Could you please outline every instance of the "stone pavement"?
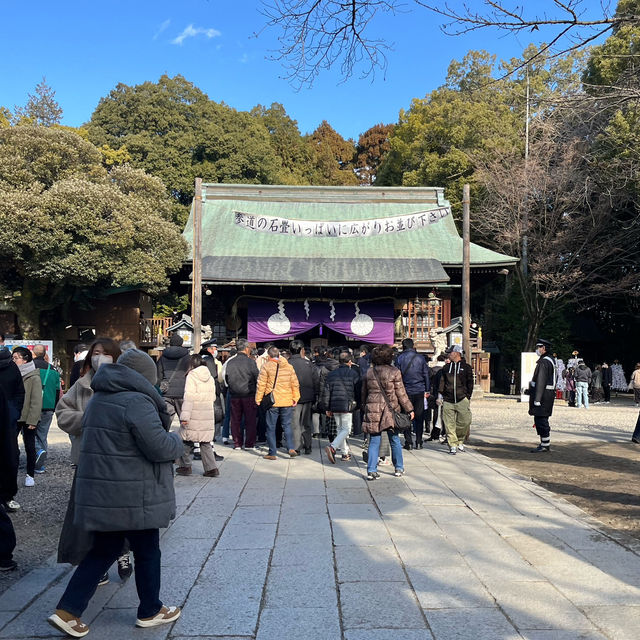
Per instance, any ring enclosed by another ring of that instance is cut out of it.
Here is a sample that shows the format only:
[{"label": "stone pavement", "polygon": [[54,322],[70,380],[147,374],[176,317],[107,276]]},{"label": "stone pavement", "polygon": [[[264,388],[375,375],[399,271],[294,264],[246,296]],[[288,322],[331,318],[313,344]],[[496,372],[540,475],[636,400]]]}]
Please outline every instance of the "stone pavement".
[{"label": "stone pavement", "polygon": [[[228,451],[219,478],[208,479],[198,475],[176,478],[178,517],[162,535],[163,601],[184,606],[182,617],[171,627],[142,630],[134,629],[136,598],[134,580],[121,584],[112,568],[112,583],[100,588],[83,618],[90,626],[92,639],[208,639],[417,640],[512,640],[636,639],[640,637],[640,545],[628,546],[599,531],[596,522],[575,507],[497,463],[470,450],[453,457],[437,444],[405,456],[406,476],[393,478],[393,467],[381,466],[381,479],[367,484],[358,447],[351,463],[328,464],[316,440],[313,455],[267,461],[254,452]],[[46,622],[70,575],[69,567],[52,564],[35,570],[0,596],[0,639],[60,637]]]}]

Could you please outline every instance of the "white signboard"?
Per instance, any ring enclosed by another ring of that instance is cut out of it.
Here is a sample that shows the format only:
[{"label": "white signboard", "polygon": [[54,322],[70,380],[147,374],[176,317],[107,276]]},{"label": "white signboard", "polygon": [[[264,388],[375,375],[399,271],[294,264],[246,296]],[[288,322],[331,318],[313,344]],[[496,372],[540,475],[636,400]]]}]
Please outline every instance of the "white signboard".
[{"label": "white signboard", "polygon": [[520,389],[521,399],[522,402],[529,402],[529,396],[523,392],[529,388],[529,382],[533,379],[533,375],[537,361],[538,361],[539,357],[535,352],[522,352],[521,355]]},{"label": "white signboard", "polygon": [[34,346],[37,344],[41,344],[45,346],[46,352],[50,361],[52,361],[53,355],[53,342],[50,340],[25,340],[5,339],[4,343],[6,347],[10,350],[17,346],[22,346],[27,348],[32,351]]},{"label": "white signboard", "polygon": [[404,232],[414,231],[436,223],[451,214],[451,207],[440,207],[408,214],[375,219],[336,221],[313,221],[292,219],[274,216],[257,215],[239,211],[234,211],[234,221],[236,225],[255,231],[276,235],[284,235],[304,237],[365,237]]}]

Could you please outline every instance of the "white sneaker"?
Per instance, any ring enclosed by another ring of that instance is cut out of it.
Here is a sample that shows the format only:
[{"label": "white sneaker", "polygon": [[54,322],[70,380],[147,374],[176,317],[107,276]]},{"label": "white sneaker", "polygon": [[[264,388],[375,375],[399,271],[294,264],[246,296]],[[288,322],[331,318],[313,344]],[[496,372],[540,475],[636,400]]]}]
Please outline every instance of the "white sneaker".
[{"label": "white sneaker", "polygon": [[449,453],[452,455],[456,455],[457,451],[457,449],[454,445],[454,447],[450,447]]},{"label": "white sneaker", "polygon": [[385,457],[385,459],[379,458],[379,460],[378,464],[383,466],[387,466],[391,465],[391,461],[389,458]]},{"label": "white sneaker", "polygon": [[463,452],[465,451],[465,448],[463,444],[462,443],[458,445],[458,451]]},{"label": "white sneaker", "polygon": [[25,487],[33,487],[35,484],[34,478],[32,476],[28,475],[26,475],[25,480]]}]

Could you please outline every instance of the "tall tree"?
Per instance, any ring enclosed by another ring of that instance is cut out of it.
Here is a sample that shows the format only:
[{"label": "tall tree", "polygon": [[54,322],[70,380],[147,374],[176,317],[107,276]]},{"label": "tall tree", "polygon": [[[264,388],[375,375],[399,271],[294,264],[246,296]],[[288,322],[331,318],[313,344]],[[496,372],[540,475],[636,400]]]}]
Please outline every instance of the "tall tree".
[{"label": "tall tree", "polygon": [[152,293],[166,289],[169,275],[179,269],[186,254],[186,244],[171,220],[171,202],[162,183],[142,171],[126,167],[115,167],[109,173],[103,168],[99,151],[76,134],[60,129],[29,126],[0,129],[0,291],[16,313],[24,337],[43,337],[40,332],[40,317],[43,311],[54,310],[60,326],[65,327],[70,301],[80,292],[94,294],[108,288],[128,285],[141,287]]},{"label": "tall tree", "polygon": [[[173,77],[164,75],[156,82],[147,82],[134,86],[120,84],[106,97],[101,99],[87,126],[91,141],[99,147],[106,145],[115,151],[125,147],[132,165],[159,177],[166,185],[172,197],[182,205],[189,205],[193,194],[195,176],[210,182],[232,182],[266,184],[280,181],[281,164],[270,143],[269,134],[261,121],[245,112],[240,112],[211,100],[199,89],[180,75]],[[176,220],[180,225],[185,219]]]},{"label": "tall tree", "polygon": [[345,140],[325,119],[307,139],[308,144],[311,151],[314,165],[312,184],[323,185],[345,186],[358,184],[358,178],[354,171],[355,146],[352,140]]},{"label": "tall tree", "polygon": [[46,82],[46,78],[43,77],[41,82],[35,87],[35,94],[28,94],[28,99],[25,107],[16,107],[14,119],[18,122],[23,121],[33,124],[49,127],[59,124],[62,118],[63,110],[55,99],[55,91]]},{"label": "tall tree", "polygon": [[297,122],[288,115],[283,105],[274,103],[268,108],[258,104],[250,113],[261,121],[269,134],[271,145],[280,160],[282,167],[280,179],[283,184],[304,185],[309,185],[312,178],[313,168],[311,150],[304,140],[300,133]]},{"label": "tall tree", "polygon": [[384,124],[380,123],[375,125],[360,135],[356,149],[356,172],[360,180],[361,184],[371,186],[376,182],[377,174],[379,168],[384,157],[391,149],[390,138],[394,130],[394,124]]},{"label": "tall tree", "polygon": [[490,85],[496,64],[495,57],[483,51],[472,51],[461,61],[451,63],[445,85],[427,95],[424,99],[414,99],[409,110],[400,112],[400,118],[390,139],[391,150],[385,157],[378,171],[377,183],[383,185],[410,186],[443,186],[454,205],[456,213],[460,211],[462,184],[470,181],[476,193],[473,177],[476,157],[489,156],[497,149],[522,148],[524,118],[513,106],[504,82]]},{"label": "tall tree", "polygon": [[495,155],[479,166],[476,176],[484,194],[471,223],[478,237],[490,247],[522,259],[523,237],[528,237],[528,271],[520,265],[515,271],[527,321],[528,332],[525,347],[531,350],[540,329],[550,315],[571,303],[579,309],[589,309],[600,300],[627,293],[640,285],[640,272],[635,266],[640,256],[639,230],[640,219],[612,206],[610,195],[592,178],[588,137],[579,117],[565,122],[558,117],[534,120],[529,157],[525,158],[518,150]]}]

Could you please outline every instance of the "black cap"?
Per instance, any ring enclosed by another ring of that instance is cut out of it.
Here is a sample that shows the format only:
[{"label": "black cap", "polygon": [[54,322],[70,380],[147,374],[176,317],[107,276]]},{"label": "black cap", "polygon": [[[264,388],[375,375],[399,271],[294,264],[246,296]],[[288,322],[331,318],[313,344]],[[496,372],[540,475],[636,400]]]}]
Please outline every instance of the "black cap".
[{"label": "black cap", "polygon": [[211,339],[201,343],[201,348],[217,347],[217,342],[215,339]]},{"label": "black cap", "polygon": [[536,342],[536,347],[542,346],[546,348],[547,352],[549,352],[552,347],[552,343],[550,341],[540,338],[538,338]]}]

